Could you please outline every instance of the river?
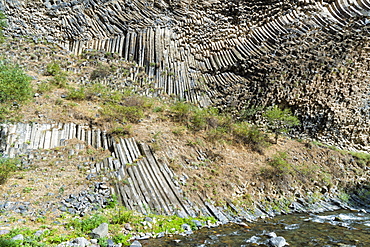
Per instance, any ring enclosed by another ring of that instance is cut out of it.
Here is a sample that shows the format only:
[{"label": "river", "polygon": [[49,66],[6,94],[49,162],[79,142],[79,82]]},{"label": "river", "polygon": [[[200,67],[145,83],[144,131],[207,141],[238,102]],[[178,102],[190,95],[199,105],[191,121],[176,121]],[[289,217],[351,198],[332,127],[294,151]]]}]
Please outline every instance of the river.
[{"label": "river", "polygon": [[272,218],[260,219],[254,222],[248,223],[248,228],[235,224],[229,224],[214,228],[204,228],[191,235],[185,236],[175,236],[141,241],[143,246],[195,246],[199,247],[214,246],[223,246],[227,247],[240,246],[267,246],[263,244],[268,238],[268,233],[273,232],[278,236],[282,236],[291,247],[300,246],[317,246],[330,247],[335,246],[350,247],[370,246],[370,214],[363,211],[357,211],[342,210],[338,211],[316,214],[305,214],[283,215]]}]

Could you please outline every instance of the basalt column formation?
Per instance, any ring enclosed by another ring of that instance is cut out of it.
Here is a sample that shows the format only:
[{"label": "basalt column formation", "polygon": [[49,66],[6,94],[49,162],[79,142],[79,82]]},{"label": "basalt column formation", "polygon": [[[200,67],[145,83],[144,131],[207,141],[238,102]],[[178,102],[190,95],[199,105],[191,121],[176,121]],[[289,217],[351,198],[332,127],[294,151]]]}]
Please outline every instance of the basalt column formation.
[{"label": "basalt column formation", "polygon": [[[134,138],[116,139],[100,129],[90,127],[86,125],[66,124],[40,124],[36,123],[30,124],[18,123],[16,124],[0,124],[0,154],[5,157],[20,157],[22,163],[27,161],[28,164],[36,163],[47,154],[53,154],[55,159],[60,159],[67,154],[58,153],[57,151],[70,145],[68,155],[76,155],[82,166],[87,166],[87,179],[99,177],[106,177],[121,204],[130,210],[135,210],[144,214],[154,213],[168,215],[176,214],[181,217],[205,215],[215,217],[220,221],[225,223],[232,219],[221,211],[223,210],[214,206],[201,198],[191,201],[185,197],[178,180],[177,175],[168,167],[169,161],[165,156],[156,156],[147,144],[137,142]],[[90,160],[77,155],[88,147],[110,151],[111,156],[101,160],[93,155]],[[238,209],[245,217],[252,217],[242,210]]]},{"label": "basalt column formation", "polygon": [[153,90],[146,90],[147,94],[161,97],[163,93],[196,103],[203,107],[213,105],[223,109],[234,109],[235,115],[240,115],[246,109],[257,109],[276,104],[283,108],[291,108],[302,124],[296,133],[318,139],[326,143],[350,149],[370,151],[369,70],[369,44],[370,2],[366,0],[313,1],[309,0],[263,1],[216,0],[212,1],[113,1],[89,0],[28,2],[19,0],[1,0],[1,7],[8,17],[9,25],[6,34],[21,37],[25,35],[57,43],[76,55],[96,49],[118,54],[122,59],[134,63],[143,68],[147,76],[147,81]]}]

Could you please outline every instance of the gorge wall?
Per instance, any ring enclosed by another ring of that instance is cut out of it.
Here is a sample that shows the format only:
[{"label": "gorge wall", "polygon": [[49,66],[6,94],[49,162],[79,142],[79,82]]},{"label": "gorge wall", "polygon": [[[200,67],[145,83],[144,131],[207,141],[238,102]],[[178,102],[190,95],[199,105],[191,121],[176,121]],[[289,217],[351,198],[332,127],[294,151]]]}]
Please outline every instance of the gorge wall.
[{"label": "gorge wall", "polygon": [[144,92],[153,96],[174,95],[181,99],[193,102],[203,107],[212,105],[224,109],[232,109],[235,115],[240,116],[245,109],[257,109],[276,104],[283,108],[291,108],[302,124],[296,134],[318,139],[325,143],[348,149],[370,151],[370,127],[369,44],[370,2],[366,0],[342,0],[322,2],[310,1],[226,1],[222,0],[206,1],[107,1],[103,0],[45,1],[1,0],[0,5],[8,18],[7,36],[30,37],[36,42],[44,40],[58,44],[76,55],[94,50],[101,50],[119,55],[121,59],[136,63],[144,69],[147,77],[139,83],[151,89]]}]

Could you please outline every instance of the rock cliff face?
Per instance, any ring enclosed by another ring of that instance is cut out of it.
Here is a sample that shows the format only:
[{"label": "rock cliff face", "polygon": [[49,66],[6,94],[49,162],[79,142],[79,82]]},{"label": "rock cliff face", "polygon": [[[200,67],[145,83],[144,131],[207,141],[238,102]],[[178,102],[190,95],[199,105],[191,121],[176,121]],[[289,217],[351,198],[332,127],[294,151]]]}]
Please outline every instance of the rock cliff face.
[{"label": "rock cliff face", "polygon": [[95,49],[118,54],[122,59],[134,62],[145,69],[147,75],[146,82],[152,89],[146,92],[158,97],[164,93],[205,106],[213,105],[222,109],[231,108],[238,114],[245,109],[265,107],[274,104],[291,108],[303,123],[297,133],[318,139],[324,142],[346,148],[370,151],[370,123],[369,44],[370,2],[366,0],[341,0],[325,2],[291,0],[287,1],[228,1],[224,0],[194,1],[179,0],[153,1],[107,1],[103,0],[45,1],[1,0],[0,5],[8,17],[9,27],[5,34],[19,37],[30,36],[36,41],[41,39],[56,43],[73,53],[78,54]]}]

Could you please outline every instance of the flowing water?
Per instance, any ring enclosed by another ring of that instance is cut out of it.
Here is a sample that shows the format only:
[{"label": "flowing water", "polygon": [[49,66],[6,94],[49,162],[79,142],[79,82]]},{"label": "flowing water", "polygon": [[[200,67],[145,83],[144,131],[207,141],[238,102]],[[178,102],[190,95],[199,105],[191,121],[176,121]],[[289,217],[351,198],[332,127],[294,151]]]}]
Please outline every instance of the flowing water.
[{"label": "flowing water", "polygon": [[341,211],[329,212],[317,214],[301,214],[277,216],[271,219],[262,219],[252,223],[248,223],[248,228],[235,224],[224,225],[216,228],[205,228],[198,231],[191,235],[185,236],[177,236],[141,241],[143,246],[204,246],[267,246],[263,244],[269,237],[266,235],[271,232],[275,232],[277,236],[282,236],[290,245],[290,247],[314,246],[335,247],[333,246],[358,247],[362,246],[370,247],[370,213],[342,210]]}]

